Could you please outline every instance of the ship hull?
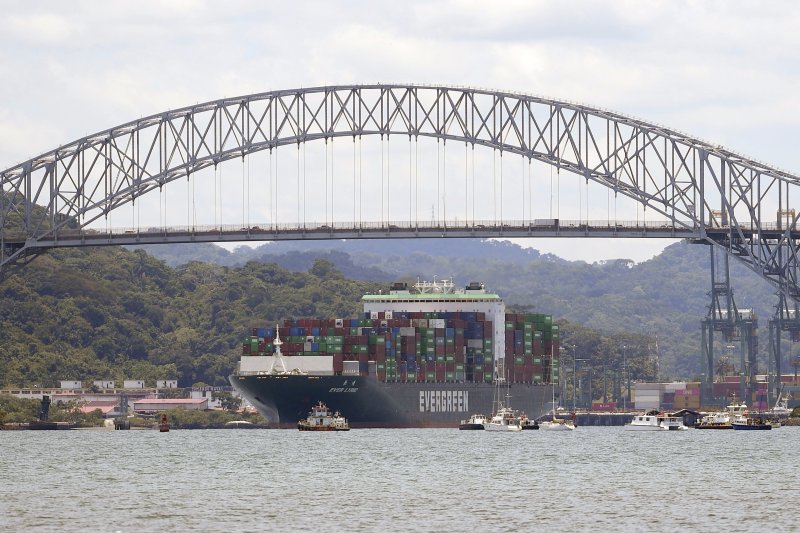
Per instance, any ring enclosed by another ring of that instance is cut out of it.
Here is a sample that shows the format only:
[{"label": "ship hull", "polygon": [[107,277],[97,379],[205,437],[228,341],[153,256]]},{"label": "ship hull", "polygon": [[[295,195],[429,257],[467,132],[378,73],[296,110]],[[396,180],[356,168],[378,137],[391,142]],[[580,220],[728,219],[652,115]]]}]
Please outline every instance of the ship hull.
[{"label": "ship hull", "polygon": [[[230,383],[267,419],[270,427],[296,428],[298,421],[306,416],[310,407],[321,401],[347,418],[352,428],[393,428],[458,427],[460,422],[474,412],[492,412],[496,388],[490,383],[446,382],[383,382],[372,376],[319,376],[318,375],[231,375]],[[550,386],[525,383],[511,383],[508,390],[510,406],[534,417],[541,416],[550,398]]]}]

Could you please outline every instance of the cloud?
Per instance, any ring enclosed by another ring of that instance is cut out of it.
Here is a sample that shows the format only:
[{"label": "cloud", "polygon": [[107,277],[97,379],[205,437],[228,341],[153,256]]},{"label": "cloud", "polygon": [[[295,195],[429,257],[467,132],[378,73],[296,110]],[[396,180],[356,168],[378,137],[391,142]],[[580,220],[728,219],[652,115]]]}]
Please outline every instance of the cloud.
[{"label": "cloud", "polygon": [[[244,0],[222,3],[182,0],[130,3],[84,0],[76,2],[16,3],[5,6],[0,35],[0,168],[78,138],[144,116],[204,101],[268,90],[338,83],[393,82],[440,83],[489,87],[581,102],[662,124],[788,169],[800,170],[800,153],[795,149],[800,123],[800,59],[795,55],[800,46],[800,12],[793,2],[587,2],[511,1],[500,4],[466,0],[393,2],[383,1],[272,3]],[[604,248],[589,240],[586,251],[599,256]]]}]

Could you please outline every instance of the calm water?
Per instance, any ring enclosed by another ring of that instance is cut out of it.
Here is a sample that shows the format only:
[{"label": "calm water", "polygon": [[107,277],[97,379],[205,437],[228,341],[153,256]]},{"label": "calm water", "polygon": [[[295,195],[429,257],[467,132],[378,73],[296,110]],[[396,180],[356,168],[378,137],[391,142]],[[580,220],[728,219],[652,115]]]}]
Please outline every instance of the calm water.
[{"label": "calm water", "polygon": [[357,430],[337,434],[303,433],[294,430],[118,431],[0,432],[0,531],[439,531],[671,531],[682,530],[727,531],[799,530],[794,510],[800,498],[800,482],[796,446],[800,428],[788,427],[768,432],[698,431],[660,433],[628,432],[618,427],[583,427],[572,433],[527,432],[507,434],[450,430]]}]

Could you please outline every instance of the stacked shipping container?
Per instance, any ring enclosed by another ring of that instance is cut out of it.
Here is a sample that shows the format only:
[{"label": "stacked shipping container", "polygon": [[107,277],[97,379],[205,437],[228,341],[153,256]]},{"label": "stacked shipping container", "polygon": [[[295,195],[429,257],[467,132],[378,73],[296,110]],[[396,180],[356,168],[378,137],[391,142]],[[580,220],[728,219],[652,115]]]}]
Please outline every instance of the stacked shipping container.
[{"label": "stacked shipping container", "polygon": [[[550,355],[558,352],[558,326],[552,325],[552,316],[531,314],[524,315],[506,314],[506,358],[495,358],[493,338],[493,323],[481,312],[460,312],[367,312],[360,318],[323,320],[319,319],[286,320],[278,329],[282,342],[281,351],[284,356],[333,355],[333,373],[342,375],[346,362],[357,361],[359,375],[368,375],[373,363],[375,373],[380,381],[431,381],[492,382],[496,366],[499,372],[505,371],[508,380],[513,382],[548,383],[550,378],[558,380],[558,361]],[[276,328],[255,328],[243,342],[243,355],[272,355]]]},{"label": "stacked shipping container", "polygon": [[543,383],[558,382],[559,378],[558,356],[559,352],[559,330],[557,325],[553,325],[551,316],[542,314],[517,314],[505,313],[505,352],[506,376],[511,381],[520,382]]}]

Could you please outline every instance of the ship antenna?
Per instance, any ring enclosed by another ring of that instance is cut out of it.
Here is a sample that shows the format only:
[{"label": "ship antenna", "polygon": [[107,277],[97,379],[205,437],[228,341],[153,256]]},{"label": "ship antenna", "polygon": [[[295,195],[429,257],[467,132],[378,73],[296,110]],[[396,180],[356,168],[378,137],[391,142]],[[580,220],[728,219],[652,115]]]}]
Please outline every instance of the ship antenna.
[{"label": "ship antenna", "polygon": [[[274,356],[273,363],[271,370],[272,373],[285,373],[287,372],[280,348],[283,343],[280,338],[279,333],[279,329],[276,324],[276,337],[272,344],[275,346],[275,352]],[[280,368],[276,368],[277,365]]]}]

